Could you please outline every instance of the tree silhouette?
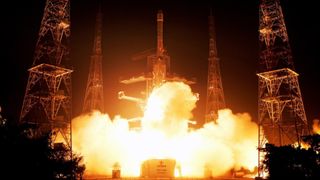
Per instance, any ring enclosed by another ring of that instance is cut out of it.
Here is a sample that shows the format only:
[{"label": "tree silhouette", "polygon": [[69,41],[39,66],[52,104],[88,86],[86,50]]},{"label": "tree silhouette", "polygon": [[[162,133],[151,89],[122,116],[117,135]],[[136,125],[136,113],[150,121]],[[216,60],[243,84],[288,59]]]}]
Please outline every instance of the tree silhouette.
[{"label": "tree silhouette", "polygon": [[307,180],[320,179],[320,154],[319,150],[320,146],[320,135],[312,135],[303,137],[304,143],[308,144],[310,147],[307,149],[300,147],[296,147],[288,145],[289,146],[282,146],[278,147],[271,144],[267,144],[265,150],[266,150],[266,154],[264,162],[264,168],[268,171],[269,175],[268,179],[297,179],[302,180],[306,179]]},{"label": "tree silhouette", "polygon": [[30,138],[26,132],[28,127],[14,124],[16,123],[11,123],[0,116],[0,179],[31,179],[35,180],[40,179],[44,180],[59,179],[80,179],[86,167],[81,163],[82,157],[73,153],[71,157],[70,151],[64,146],[52,146],[51,138],[51,134],[47,134],[43,136],[35,138]]}]

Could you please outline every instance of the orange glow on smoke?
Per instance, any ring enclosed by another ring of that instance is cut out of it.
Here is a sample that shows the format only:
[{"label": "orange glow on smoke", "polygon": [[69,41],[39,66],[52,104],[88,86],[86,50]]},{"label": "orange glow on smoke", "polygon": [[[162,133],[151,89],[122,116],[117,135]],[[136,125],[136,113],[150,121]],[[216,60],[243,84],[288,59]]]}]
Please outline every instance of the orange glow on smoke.
[{"label": "orange glow on smoke", "polygon": [[141,120],[141,131],[129,129],[128,121],[118,116],[111,120],[107,114],[102,114],[98,112],[83,115],[73,119],[73,146],[74,150],[83,156],[86,167],[86,174],[106,175],[110,175],[114,164],[119,163],[121,167],[121,176],[140,176],[140,167],[143,161],[154,158],[170,158],[176,160],[178,169],[175,174],[176,176],[191,177],[204,177],[204,170],[209,170],[212,176],[217,176],[225,174],[232,168],[239,169],[242,167],[252,170],[257,166],[257,135],[258,129],[256,124],[251,121],[251,117],[247,113],[239,114],[233,114],[231,110],[227,109],[219,111],[219,117],[216,123],[206,123],[201,129],[191,130],[187,127],[192,118],[192,111],[196,106],[197,96],[193,94],[189,86],[180,82],[167,82],[152,92],[147,102],[144,114]]},{"label": "orange glow on smoke", "polygon": [[313,122],[313,131],[315,134],[319,134],[320,136],[320,123],[319,119],[314,119]]}]

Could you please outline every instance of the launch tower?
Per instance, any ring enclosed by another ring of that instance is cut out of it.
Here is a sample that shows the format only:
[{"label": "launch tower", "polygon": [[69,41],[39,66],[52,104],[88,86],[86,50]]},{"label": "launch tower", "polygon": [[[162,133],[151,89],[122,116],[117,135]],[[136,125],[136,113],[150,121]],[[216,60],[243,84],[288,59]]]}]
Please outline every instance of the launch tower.
[{"label": "launch tower", "polygon": [[207,91],[206,112],[205,121],[208,122],[217,120],[218,115],[217,113],[219,109],[222,109],[226,107],[225,102],[221,76],[220,71],[220,65],[218,55],[217,53],[216,38],[214,19],[214,18],[211,11],[209,18],[208,17],[209,27],[209,49],[208,68]]},{"label": "launch tower", "polygon": [[102,15],[101,8],[99,8],[99,12],[97,13],[96,22],[95,35],[93,48],[90,65],[89,70],[89,74],[87,84],[84,101],[83,108],[83,113],[92,111],[93,110],[98,110],[101,112],[105,111],[104,110],[104,106],[103,85],[102,62]]},{"label": "launch tower", "polygon": [[70,17],[69,2],[68,0],[47,0],[46,3],[37,42],[32,66],[29,70],[29,78],[27,84],[24,98],[20,116],[20,123],[26,124],[32,127],[30,130],[32,136],[39,136],[51,132],[54,134],[53,139],[54,143],[59,140],[55,137],[63,137],[59,139],[60,140],[71,149],[71,77],[72,69],[70,69],[69,56]]},{"label": "launch tower", "polygon": [[[267,142],[278,146],[296,143],[300,143],[300,137],[309,133],[307,120],[305,112],[298,80],[298,74],[294,68],[288,36],[279,0],[261,0],[259,10],[260,16],[259,21],[260,59],[260,64],[258,76],[258,105],[259,141],[258,147],[259,149],[259,168],[260,166],[262,150]],[[261,170],[259,174],[260,177]]]}]

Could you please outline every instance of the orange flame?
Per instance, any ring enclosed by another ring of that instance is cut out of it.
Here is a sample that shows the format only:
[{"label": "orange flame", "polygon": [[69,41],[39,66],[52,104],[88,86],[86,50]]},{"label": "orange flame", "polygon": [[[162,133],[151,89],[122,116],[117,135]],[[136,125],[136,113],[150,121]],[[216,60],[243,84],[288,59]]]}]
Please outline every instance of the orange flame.
[{"label": "orange flame", "polygon": [[240,114],[233,114],[231,110],[225,109],[218,112],[219,117],[216,123],[207,123],[202,128],[191,131],[188,127],[188,123],[192,117],[192,111],[196,106],[197,96],[193,94],[189,86],[180,82],[166,82],[161,87],[154,89],[149,98],[144,115],[141,121],[141,131],[135,131],[129,129],[128,121],[117,115],[112,121],[107,114],[102,114],[96,111],[90,114],[83,115],[73,119],[73,146],[74,150],[84,156],[84,160],[86,165],[86,174],[105,175],[110,175],[114,164],[117,163],[121,165],[121,176],[139,176],[140,172],[140,167],[143,161],[154,158],[170,158],[176,160],[179,173],[175,176],[192,177],[203,177],[205,171],[209,171],[212,176],[219,176],[224,174],[233,168],[240,169],[241,167],[252,170],[257,166],[257,135],[258,129],[256,124],[251,121],[250,115],[246,113]]}]

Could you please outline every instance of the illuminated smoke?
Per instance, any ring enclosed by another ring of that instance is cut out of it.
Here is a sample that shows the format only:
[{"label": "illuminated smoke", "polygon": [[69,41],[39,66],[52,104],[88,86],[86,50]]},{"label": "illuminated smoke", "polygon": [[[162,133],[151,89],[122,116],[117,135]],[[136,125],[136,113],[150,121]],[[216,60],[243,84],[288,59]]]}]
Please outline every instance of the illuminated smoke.
[{"label": "illuminated smoke", "polygon": [[147,102],[146,110],[142,119],[142,126],[143,130],[148,130],[159,131],[163,132],[167,136],[182,134],[188,132],[188,120],[192,118],[192,114],[191,111],[195,108],[197,99],[195,95],[191,91],[190,87],[182,83],[179,83],[167,83],[163,84],[160,88],[156,88],[151,94]]},{"label": "illuminated smoke", "polygon": [[114,164],[119,163],[121,167],[121,176],[139,176],[141,163],[145,160],[153,158],[172,158],[176,160],[181,170],[181,176],[188,177],[203,177],[205,170],[211,172],[211,176],[216,176],[223,175],[233,168],[238,169],[242,167],[252,170],[257,164],[257,135],[258,129],[256,124],[251,121],[250,115],[246,113],[240,114],[233,114],[231,110],[225,109],[218,112],[219,117],[216,123],[211,122],[206,124],[200,129],[192,130],[188,130],[188,121],[192,119],[192,111],[196,106],[197,97],[192,92],[189,86],[180,82],[167,82],[152,92],[148,100],[142,123],[141,131],[130,130],[127,120],[117,115],[112,121],[107,114],[102,114],[99,112],[83,115],[73,119],[73,146],[74,150],[83,156],[86,166],[86,174],[91,174],[110,175]]},{"label": "illuminated smoke", "polygon": [[319,119],[315,119],[313,120],[313,124],[312,128],[313,126],[313,131],[315,134],[319,134],[320,136],[320,123]]}]

